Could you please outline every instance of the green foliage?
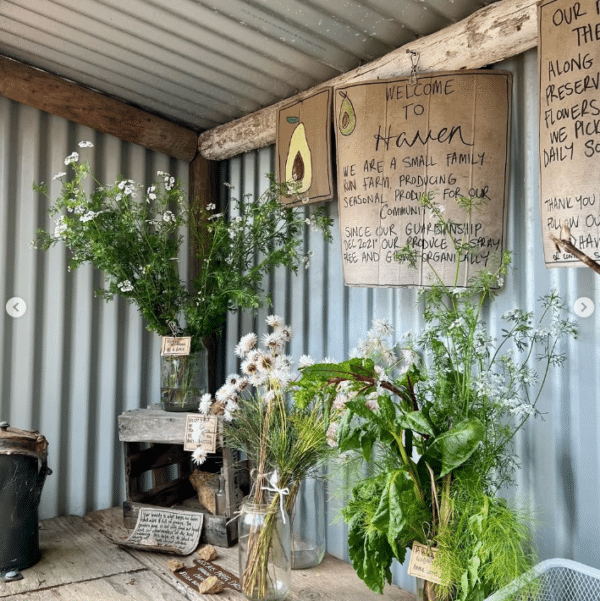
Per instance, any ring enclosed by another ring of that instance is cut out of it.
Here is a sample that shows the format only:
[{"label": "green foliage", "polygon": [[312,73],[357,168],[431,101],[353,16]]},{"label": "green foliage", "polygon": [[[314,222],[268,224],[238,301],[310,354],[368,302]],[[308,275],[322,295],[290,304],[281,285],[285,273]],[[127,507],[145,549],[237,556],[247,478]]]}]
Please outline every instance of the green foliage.
[{"label": "green foliage", "polygon": [[[454,286],[446,285],[432,267],[433,279],[419,294],[425,324],[420,332],[407,334],[401,342],[389,346],[386,341],[394,332],[385,321],[379,321],[358,348],[354,359],[337,364],[322,364],[305,368],[296,395],[301,403],[313,396],[323,397],[331,415],[330,437],[342,453],[358,455],[370,463],[369,478],[358,481],[342,514],[350,527],[351,558],[359,576],[374,590],[380,591],[389,577],[389,565],[394,556],[400,563],[414,540],[439,549],[434,564],[442,570],[444,585],[432,587],[442,600],[480,601],[530,567],[533,558],[527,549],[529,534],[519,513],[495,496],[500,487],[512,484],[516,462],[511,443],[529,417],[538,415],[537,403],[550,369],[566,361],[560,346],[564,339],[576,335],[576,324],[563,316],[563,304],[555,291],[542,297],[539,319],[519,309],[505,313],[501,318],[505,325],[498,340],[491,337],[482,316],[509,271],[510,255],[502,252],[489,269],[481,271],[469,281],[469,288],[457,288],[459,269],[457,264]],[[422,206],[434,216],[441,231],[454,231],[430,193],[422,198]],[[448,234],[460,258],[476,252],[467,239],[455,239]],[[398,258],[417,264],[418,248],[403,248]],[[481,203],[461,200],[469,215]]]},{"label": "green foliage", "polygon": [[[268,190],[259,198],[232,199],[222,212],[217,213],[214,204],[204,208],[195,202],[189,207],[181,184],[167,173],[157,172],[158,180],[147,188],[125,178],[110,185],[102,185],[93,177],[89,162],[80,162],[78,152],[65,159],[68,171],[55,176],[62,184],[62,190],[48,212],[56,219],[54,233],[39,229],[34,245],[45,250],[61,242],[71,251],[69,270],[89,262],[103,272],[107,284],[95,293],[108,301],[118,294],[137,306],[147,323],[148,329],[161,335],[191,335],[196,342],[222,328],[229,310],[258,308],[269,301],[262,288],[262,280],[274,267],[285,266],[295,273],[301,264],[307,266],[309,257],[303,253],[305,229],[310,225],[322,231],[325,239],[330,240],[331,220],[319,208],[306,219],[303,208],[287,208],[278,202],[282,186],[272,181]],[[184,240],[181,231],[188,228],[199,272],[188,285],[180,271],[178,262]],[[46,185],[34,186],[35,191],[47,195]]]}]

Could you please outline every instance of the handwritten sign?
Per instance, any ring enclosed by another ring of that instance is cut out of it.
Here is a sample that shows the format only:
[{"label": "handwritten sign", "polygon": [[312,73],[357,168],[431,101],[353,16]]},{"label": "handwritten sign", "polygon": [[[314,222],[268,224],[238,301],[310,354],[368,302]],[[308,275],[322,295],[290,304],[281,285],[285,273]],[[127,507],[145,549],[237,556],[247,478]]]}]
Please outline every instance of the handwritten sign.
[{"label": "handwritten sign", "polygon": [[192,451],[198,448],[202,448],[210,453],[215,453],[217,448],[218,420],[217,416],[212,415],[208,416],[192,414],[186,416],[184,440],[184,450],[188,451]]},{"label": "handwritten sign", "polygon": [[584,266],[575,257],[555,247],[549,238],[550,233],[558,237],[566,224],[570,230],[570,241],[581,251],[596,260],[600,259],[600,5],[594,0],[567,1],[563,0],[544,0],[539,4],[538,13],[539,36],[538,51],[539,85],[539,139],[540,203],[545,263],[547,267]]},{"label": "handwritten sign", "polygon": [[241,588],[238,577],[217,565],[207,561],[198,559],[194,559],[194,565],[195,566],[174,572],[174,575],[195,590],[199,590],[199,584],[211,576],[216,576],[225,587],[241,592]]},{"label": "handwritten sign", "polygon": [[438,584],[443,584],[438,570],[434,567],[435,549],[413,541],[413,544],[407,574]]},{"label": "handwritten sign", "polygon": [[[457,262],[459,266],[459,285],[465,285],[470,277],[482,268],[491,268],[503,250],[506,213],[506,184],[508,164],[511,74],[499,71],[461,71],[418,76],[416,82],[407,77],[347,85],[334,89],[334,102],[342,256],[345,284],[352,286],[404,286],[427,285],[432,274],[431,265],[448,285],[454,285]],[[444,218],[456,223],[453,229],[454,238],[474,245],[477,251],[466,257],[456,252],[449,238],[419,201],[422,193],[434,191],[434,201],[445,207]],[[407,243],[428,259],[415,269],[395,260],[394,255]],[[482,199],[483,209],[469,216],[457,201],[461,196]]]},{"label": "handwritten sign", "polygon": [[191,342],[191,337],[162,337],[161,355],[166,356],[185,356],[190,354]]},{"label": "handwritten sign", "polygon": [[140,550],[151,550],[182,555],[188,555],[194,551],[198,545],[203,523],[203,513],[166,509],[145,508],[141,507],[139,513],[135,528],[131,535],[120,544]]}]

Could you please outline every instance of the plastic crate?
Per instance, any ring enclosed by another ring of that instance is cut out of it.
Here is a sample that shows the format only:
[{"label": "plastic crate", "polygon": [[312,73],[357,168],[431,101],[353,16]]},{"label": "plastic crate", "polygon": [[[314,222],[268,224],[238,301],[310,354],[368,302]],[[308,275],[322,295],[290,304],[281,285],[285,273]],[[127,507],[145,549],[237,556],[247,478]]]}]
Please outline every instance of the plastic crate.
[{"label": "plastic crate", "polygon": [[[508,601],[512,598],[523,600],[531,598],[532,601],[600,601],[600,570],[585,565],[571,560],[557,558],[546,560],[538,564],[522,577],[487,598],[486,601]],[[530,597],[519,595],[532,580],[536,582],[536,593]]]}]

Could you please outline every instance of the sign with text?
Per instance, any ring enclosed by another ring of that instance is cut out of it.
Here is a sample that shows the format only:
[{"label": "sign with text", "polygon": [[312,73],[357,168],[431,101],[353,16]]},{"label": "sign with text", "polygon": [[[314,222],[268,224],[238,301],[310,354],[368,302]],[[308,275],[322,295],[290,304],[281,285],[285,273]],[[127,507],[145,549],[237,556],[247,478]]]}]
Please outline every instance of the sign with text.
[{"label": "sign with text", "polygon": [[[420,75],[415,81],[408,77],[347,85],[334,89],[334,113],[337,151],[338,189],[344,283],[351,286],[427,286],[435,271],[446,285],[465,286],[470,278],[482,268],[492,268],[503,250],[509,141],[511,74],[503,71],[461,71]],[[472,245],[473,252],[466,254],[456,252],[448,233],[420,202],[421,195],[432,192],[434,202],[442,206],[454,240]],[[425,258],[414,268],[395,260],[394,255],[407,244]],[[481,207],[470,214],[457,202],[461,197],[476,198]]]},{"label": "sign with text", "polygon": [[185,568],[174,572],[174,575],[196,591],[199,589],[199,586],[203,581],[212,576],[216,576],[223,585],[225,587],[241,592],[241,587],[237,576],[215,564],[204,560],[194,559],[194,566]]},{"label": "sign with text", "polygon": [[438,570],[433,565],[435,557],[435,549],[414,541],[412,547],[408,570],[407,571],[408,574],[438,584],[443,584]]},{"label": "sign with text", "polygon": [[191,337],[162,337],[161,352],[161,356],[186,356],[190,354],[191,342]]},{"label": "sign with text", "polygon": [[142,507],[139,512],[137,522],[134,530],[127,540],[118,543],[126,546],[142,550],[149,550],[184,555],[188,555],[194,551],[198,545],[203,523],[203,513],[168,509],[151,509]]},{"label": "sign with text", "polygon": [[567,1],[563,0],[544,0],[538,6],[539,130],[540,209],[545,263],[547,267],[584,266],[581,262],[569,253],[557,249],[550,239],[550,233],[560,238],[570,231],[570,241],[580,250],[595,260],[600,260],[600,6],[596,0]]},{"label": "sign with text", "polygon": [[332,136],[331,116],[332,89],[328,87],[300,100],[291,103],[278,110],[276,131],[277,179],[281,183],[295,182],[297,194],[279,196],[282,204],[291,205],[323,201],[333,198],[334,192],[331,140]]},{"label": "sign with text", "polygon": [[218,419],[216,415],[207,416],[195,414],[187,414],[186,417],[184,437],[184,450],[189,451],[193,451],[197,448],[201,448],[205,450],[209,453],[215,453],[217,448],[218,423]]}]

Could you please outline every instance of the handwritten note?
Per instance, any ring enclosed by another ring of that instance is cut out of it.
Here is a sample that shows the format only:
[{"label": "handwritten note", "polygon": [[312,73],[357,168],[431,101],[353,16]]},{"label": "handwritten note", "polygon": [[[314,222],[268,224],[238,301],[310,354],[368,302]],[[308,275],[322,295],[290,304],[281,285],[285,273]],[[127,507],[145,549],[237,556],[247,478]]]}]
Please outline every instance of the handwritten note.
[{"label": "handwritten note", "polygon": [[184,442],[184,450],[188,451],[192,451],[199,447],[210,453],[215,453],[217,448],[218,422],[217,416],[213,415],[208,416],[193,414],[186,415]]},{"label": "handwritten note", "polygon": [[442,582],[439,571],[433,564],[435,556],[435,549],[419,543],[415,541],[412,547],[411,555],[407,572],[408,574],[434,583],[441,584]]},{"label": "handwritten note", "polygon": [[194,551],[198,545],[203,523],[203,513],[166,509],[140,508],[135,528],[129,538],[121,543],[129,547],[144,550],[152,550],[184,555],[188,555]]},{"label": "handwritten note", "polygon": [[162,337],[161,355],[166,356],[185,356],[190,354],[191,342],[191,337]]},{"label": "handwritten note", "polygon": [[600,257],[600,4],[594,0],[567,1],[563,0],[543,0],[538,7],[539,41],[538,45],[539,91],[539,137],[540,205],[545,263],[547,267],[584,266],[575,257],[555,247],[548,235],[563,236],[570,230],[570,241],[582,251],[597,261]]},{"label": "handwritten note", "polygon": [[[344,282],[352,286],[402,286],[427,285],[433,267],[447,284],[453,285],[458,263],[460,286],[481,268],[490,267],[503,249],[506,211],[505,192],[507,174],[511,78],[509,73],[498,71],[461,71],[453,73],[421,75],[416,82],[403,78],[348,85],[336,89],[334,93],[338,166],[338,190]],[[419,202],[421,194],[434,191],[434,201],[445,207],[444,218],[456,223],[452,232],[454,238],[472,244],[476,252],[467,256],[457,253],[446,231],[438,226],[437,221]],[[416,270],[395,261],[394,256],[407,243],[427,259]],[[480,198],[483,208],[469,216],[457,202],[462,197]]]}]

